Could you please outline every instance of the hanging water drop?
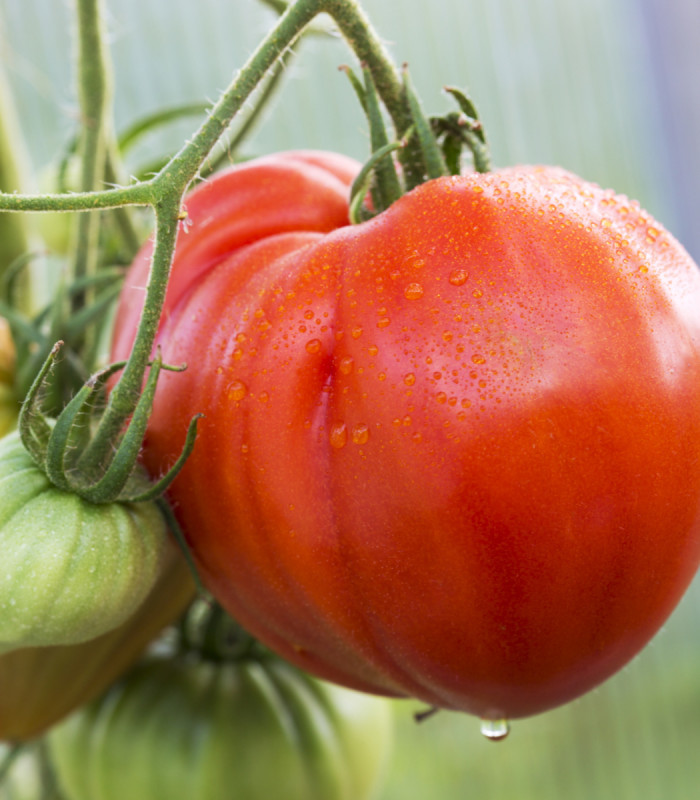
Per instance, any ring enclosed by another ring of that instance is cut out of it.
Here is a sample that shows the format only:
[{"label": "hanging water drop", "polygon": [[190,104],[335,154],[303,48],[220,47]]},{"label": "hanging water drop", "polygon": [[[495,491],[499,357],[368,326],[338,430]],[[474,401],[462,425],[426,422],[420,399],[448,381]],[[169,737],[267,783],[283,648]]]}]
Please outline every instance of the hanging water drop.
[{"label": "hanging water drop", "polygon": [[492,741],[501,741],[507,737],[510,731],[510,725],[507,719],[503,718],[492,719],[490,718],[483,718],[481,721],[481,732],[483,736]]}]

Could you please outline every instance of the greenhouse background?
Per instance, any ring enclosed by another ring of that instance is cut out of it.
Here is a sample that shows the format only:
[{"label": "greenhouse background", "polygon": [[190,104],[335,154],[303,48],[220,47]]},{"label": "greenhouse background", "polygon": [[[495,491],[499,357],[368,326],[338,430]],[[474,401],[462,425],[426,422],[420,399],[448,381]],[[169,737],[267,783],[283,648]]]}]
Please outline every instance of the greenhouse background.
[{"label": "greenhouse background", "polygon": [[[428,112],[442,112],[450,107],[441,87],[450,83],[467,88],[481,111],[497,167],[522,162],[555,163],[639,200],[700,259],[700,147],[699,47],[700,5],[694,0],[401,0],[395,3],[364,0],[363,5],[398,61],[407,61]],[[564,708],[514,724],[510,738],[498,745],[484,739],[474,718],[442,712],[420,724],[413,723],[414,704],[396,703],[397,740],[387,782],[378,800],[529,798],[680,800],[697,795],[697,746],[700,734],[700,583],[697,579],[681,606],[651,645],[629,666],[600,689]],[[110,40],[115,68],[116,123],[119,130],[154,110],[191,101],[214,100],[271,24],[275,15],[257,0],[122,0],[108,3]],[[77,104],[72,79],[71,3],[54,0],[0,0],[0,50],[17,102],[37,185],[46,166],[60,158],[74,129]],[[245,156],[298,147],[335,149],[363,159],[368,151],[366,127],[348,82],[337,67],[352,56],[333,36],[310,37],[297,46],[276,104],[245,147]],[[172,126],[157,139],[146,139],[133,154],[132,170],[159,153],[177,147],[197,122],[192,118]]]}]

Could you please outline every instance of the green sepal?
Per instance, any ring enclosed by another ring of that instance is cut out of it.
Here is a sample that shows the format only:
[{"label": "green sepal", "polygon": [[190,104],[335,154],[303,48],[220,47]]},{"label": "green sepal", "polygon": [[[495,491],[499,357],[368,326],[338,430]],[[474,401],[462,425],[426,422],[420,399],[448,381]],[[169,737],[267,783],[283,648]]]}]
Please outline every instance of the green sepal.
[{"label": "green sepal", "polygon": [[163,477],[153,484],[144,492],[129,497],[129,502],[141,502],[153,500],[163,495],[182,468],[185,462],[191,453],[196,439],[198,420],[204,416],[203,414],[196,414],[192,419],[189,424],[184,445],[178,458]]},{"label": "green sepal", "polygon": [[51,433],[51,427],[41,410],[42,393],[47,378],[55,363],[56,358],[63,342],[59,341],[52,348],[35,378],[23,403],[19,413],[18,428],[22,443],[27,451],[40,469],[45,470],[45,455]]},{"label": "green sepal", "polygon": [[[468,146],[471,151],[475,170],[481,173],[490,172],[491,166],[490,153],[483,126],[480,120],[475,106],[468,96],[461,90],[454,87],[445,87],[445,91],[449,93],[457,102],[463,115],[456,116],[456,124],[452,126],[452,132],[457,136]],[[445,119],[450,120],[453,115],[447,115]]]},{"label": "green sepal", "polygon": [[68,472],[75,467],[84,446],[89,438],[91,417],[95,409],[95,402],[106,382],[111,376],[124,367],[125,361],[113,364],[91,377],[65,407],[54,424],[47,446],[45,458],[45,468],[47,476],[56,487],[69,491],[73,488]]},{"label": "green sepal", "polygon": [[[387,156],[378,160],[375,165],[374,197],[377,211],[383,211],[396,201],[402,195],[402,189],[393,159]],[[390,143],[384,122],[374,81],[370,70],[365,66],[363,70],[365,86],[366,106],[366,113],[369,121],[372,152],[377,152]]]},{"label": "green sepal", "polygon": [[419,142],[428,179],[434,179],[448,174],[447,166],[428,119],[424,113],[417,95],[414,90],[407,66],[403,66],[403,75],[404,89],[408,102],[416,136]]},{"label": "green sepal", "polygon": [[405,141],[389,143],[372,154],[371,158],[365,163],[353,182],[350,194],[349,216],[351,223],[356,224],[363,221],[373,215],[363,204],[372,179],[372,174],[378,162],[390,155],[394,151],[404,146]]},{"label": "green sepal", "polygon": [[74,486],[74,490],[86,499],[94,503],[104,503],[125,499],[123,491],[136,466],[152,407],[158,378],[162,365],[162,360],[159,354],[153,362],[145,385],[128,426],[116,449],[110,462],[101,478],[95,482]]}]

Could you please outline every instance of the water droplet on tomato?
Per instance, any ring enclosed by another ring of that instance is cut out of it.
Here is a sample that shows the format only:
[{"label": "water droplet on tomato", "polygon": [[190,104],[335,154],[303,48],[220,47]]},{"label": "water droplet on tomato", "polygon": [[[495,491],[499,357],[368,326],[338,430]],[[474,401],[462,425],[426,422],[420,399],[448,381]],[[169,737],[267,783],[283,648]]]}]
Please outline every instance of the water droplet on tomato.
[{"label": "water droplet on tomato", "polygon": [[479,289],[475,289],[472,294],[477,299],[482,297],[484,292]]},{"label": "water droplet on tomato", "polygon": [[359,445],[367,443],[369,436],[369,429],[367,425],[363,423],[359,423],[352,427],[352,439],[354,443]]},{"label": "water droplet on tomato", "polygon": [[466,282],[468,277],[468,273],[463,269],[456,269],[451,272],[449,277],[449,281],[451,285],[457,286],[461,286]]},{"label": "water droplet on tomato", "polygon": [[379,353],[379,349],[377,345],[372,345],[368,347],[368,352],[370,356],[375,356]]},{"label": "water droplet on tomato", "polygon": [[414,385],[416,381],[416,377],[414,373],[408,373],[404,376],[403,380],[406,385],[410,386]]},{"label": "water droplet on tomato", "polygon": [[347,443],[348,436],[347,425],[343,422],[336,422],[331,425],[329,436],[330,443],[333,448],[340,449]]},{"label": "water droplet on tomato", "polygon": [[483,364],[487,361],[486,360],[484,356],[480,354],[474,354],[471,359],[474,364],[479,364],[479,365]]},{"label": "water droplet on tomato", "polygon": [[309,354],[318,354],[321,350],[322,344],[320,340],[315,338],[308,341],[305,346],[306,350]]},{"label": "water droplet on tomato", "polygon": [[419,283],[409,283],[404,290],[404,295],[406,299],[413,300],[419,299],[424,293],[423,286]]},{"label": "water droplet on tomato", "polygon": [[248,390],[246,384],[240,380],[236,380],[229,385],[228,390],[228,397],[235,402],[240,402],[246,395]]},{"label": "water droplet on tomato", "polygon": [[390,323],[390,319],[387,317],[381,317],[377,322],[377,327],[379,328],[383,328],[387,327]]},{"label": "water droplet on tomato", "polygon": [[354,365],[354,359],[350,356],[344,356],[339,363],[339,369],[341,373],[345,375],[349,375],[353,371]]},{"label": "water droplet on tomato", "polygon": [[507,737],[510,731],[510,725],[507,719],[503,718],[492,719],[490,718],[483,718],[481,721],[481,733],[488,739],[492,741],[501,741]]},{"label": "water droplet on tomato", "polygon": [[360,326],[356,326],[352,328],[351,333],[353,339],[357,339],[361,336],[363,332],[363,328]]}]

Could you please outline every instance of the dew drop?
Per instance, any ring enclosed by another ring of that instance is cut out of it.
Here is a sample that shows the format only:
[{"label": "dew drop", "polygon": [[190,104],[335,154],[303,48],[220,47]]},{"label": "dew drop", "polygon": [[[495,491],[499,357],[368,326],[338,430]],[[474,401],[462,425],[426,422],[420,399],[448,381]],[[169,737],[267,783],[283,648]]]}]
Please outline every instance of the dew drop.
[{"label": "dew drop", "polygon": [[235,402],[240,402],[246,395],[248,391],[246,384],[240,380],[236,380],[229,385],[228,390],[228,395],[229,399]]},{"label": "dew drop", "polygon": [[660,232],[659,230],[653,227],[649,227],[646,232],[649,239],[654,240],[659,236]]},{"label": "dew drop", "polygon": [[443,404],[447,402],[447,396],[445,392],[438,392],[435,397],[438,403]]},{"label": "dew drop", "polygon": [[310,354],[318,354],[321,350],[322,344],[320,340],[315,338],[308,341],[305,347],[306,351]]},{"label": "dew drop", "polygon": [[377,327],[379,328],[383,328],[387,327],[390,323],[390,319],[387,317],[381,317],[377,322]]},{"label": "dew drop", "polygon": [[265,403],[269,402],[269,396],[268,392],[264,391],[262,391],[258,396],[258,400],[263,403]]},{"label": "dew drop", "polygon": [[343,422],[336,422],[331,425],[329,436],[329,440],[332,447],[336,449],[341,449],[347,443],[348,435],[346,424]]},{"label": "dew drop", "polygon": [[342,374],[347,375],[352,374],[354,367],[354,359],[350,356],[344,356],[339,363],[339,369]]},{"label": "dew drop", "polygon": [[416,381],[416,377],[414,373],[407,373],[404,377],[403,379],[404,383],[408,386],[410,386],[414,385]]},{"label": "dew drop", "polygon": [[375,356],[379,353],[379,349],[377,345],[372,345],[368,347],[368,352],[370,356]]},{"label": "dew drop", "polygon": [[483,364],[487,361],[486,360],[484,356],[480,354],[474,354],[471,359],[474,364],[478,364],[479,365]]},{"label": "dew drop", "polygon": [[309,320],[313,319],[314,315],[314,314],[313,310],[309,309],[310,310],[306,310],[304,314],[304,319]]},{"label": "dew drop", "polygon": [[456,269],[451,272],[449,277],[449,281],[451,285],[457,286],[461,286],[466,282],[468,278],[468,274],[465,270],[461,269]]},{"label": "dew drop", "polygon": [[361,336],[363,332],[363,328],[360,326],[356,326],[351,329],[351,335],[353,339],[357,339]]},{"label": "dew drop", "polygon": [[491,741],[501,741],[507,737],[510,731],[510,725],[507,719],[503,718],[494,719],[486,718],[481,719],[481,734]]},{"label": "dew drop", "polygon": [[484,292],[479,289],[475,289],[472,294],[477,299],[482,297]]},{"label": "dew drop", "polygon": [[406,299],[413,300],[419,299],[424,293],[423,286],[419,283],[414,282],[407,285],[404,290],[404,295]]},{"label": "dew drop", "polygon": [[363,423],[359,423],[352,427],[352,440],[355,444],[359,445],[367,443],[369,436],[369,427]]}]

